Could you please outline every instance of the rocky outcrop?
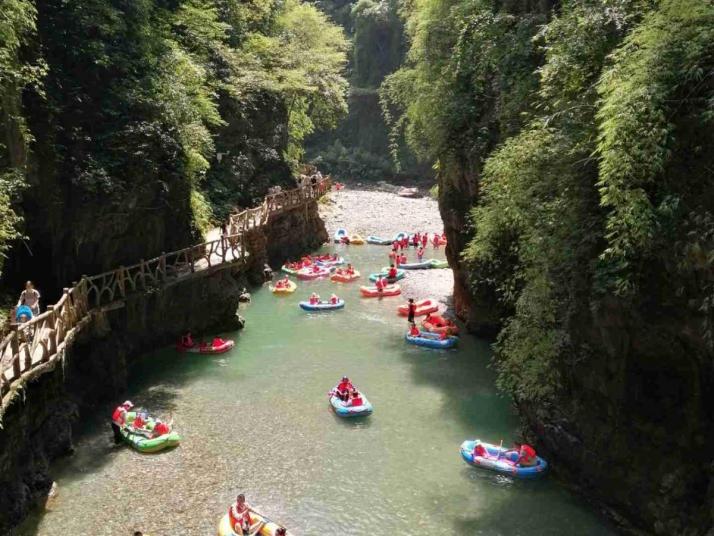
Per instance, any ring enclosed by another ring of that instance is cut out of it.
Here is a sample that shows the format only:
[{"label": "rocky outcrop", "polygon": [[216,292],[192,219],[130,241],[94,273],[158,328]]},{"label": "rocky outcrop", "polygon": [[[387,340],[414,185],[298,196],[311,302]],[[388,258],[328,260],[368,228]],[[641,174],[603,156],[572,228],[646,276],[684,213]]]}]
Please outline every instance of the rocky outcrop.
[{"label": "rocky outcrop", "polygon": [[278,266],[289,256],[296,257],[323,243],[328,237],[314,201],[307,206],[287,211],[271,218],[267,226],[251,231],[248,240],[250,256],[247,265],[221,266],[195,274],[148,293],[128,295],[127,299],[92,313],[90,322],[67,349],[63,360],[52,362],[33,376],[17,394],[5,412],[0,430],[0,534],[18,524],[30,510],[45,499],[52,485],[50,461],[73,452],[72,427],[82,413],[94,410],[108,411],[127,388],[128,371],[132,361],[145,352],[174,343],[180,334],[189,329],[196,334],[233,330],[239,327],[236,316],[241,288],[262,280],[263,263],[268,259]]}]

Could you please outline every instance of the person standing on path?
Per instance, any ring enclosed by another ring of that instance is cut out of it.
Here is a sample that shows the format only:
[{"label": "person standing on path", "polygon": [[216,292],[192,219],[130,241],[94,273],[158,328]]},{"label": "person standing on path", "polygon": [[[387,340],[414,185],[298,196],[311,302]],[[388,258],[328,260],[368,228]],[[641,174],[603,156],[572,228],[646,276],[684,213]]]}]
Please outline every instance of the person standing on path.
[{"label": "person standing on path", "polygon": [[25,305],[30,308],[34,316],[39,315],[40,309],[39,303],[40,293],[35,289],[33,284],[31,281],[27,281],[24,289],[21,293],[18,301],[17,306]]},{"label": "person standing on path", "polygon": [[408,320],[409,324],[410,324],[414,323],[414,319],[416,310],[416,305],[413,298],[409,298],[408,303]]}]

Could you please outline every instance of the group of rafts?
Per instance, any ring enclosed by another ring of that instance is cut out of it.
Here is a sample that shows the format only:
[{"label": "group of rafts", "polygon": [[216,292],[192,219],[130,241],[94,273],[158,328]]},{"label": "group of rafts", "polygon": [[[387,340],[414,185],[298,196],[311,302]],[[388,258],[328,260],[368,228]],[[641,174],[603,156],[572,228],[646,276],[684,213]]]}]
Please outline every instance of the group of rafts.
[{"label": "group of rafts", "polygon": [[[548,465],[529,445],[523,445],[511,449],[477,440],[465,440],[460,449],[462,458],[471,465],[524,479],[537,478],[544,474]],[[140,452],[150,453],[177,446],[181,437],[173,429],[173,421],[166,422],[140,409],[135,409],[129,400],[116,409],[112,417],[115,434]],[[458,327],[450,320],[438,314],[438,304],[434,299],[411,300],[407,303],[399,306],[396,313],[407,317],[411,308],[415,317],[424,317],[419,331],[413,324],[405,336],[407,342],[420,346],[439,349],[451,348],[458,343]],[[287,263],[282,267],[282,271],[304,281],[328,277],[335,283],[348,283],[358,279],[361,274],[336,253],[316,256],[305,256],[300,261]],[[221,520],[218,529],[218,536],[237,536],[243,534],[270,536],[289,536],[290,532],[247,506],[242,495],[238,495],[236,502]],[[405,277],[405,270],[439,268],[447,267],[446,262],[433,259],[411,263],[406,263],[403,253],[394,258],[390,253],[390,260],[397,261],[392,266],[369,276],[375,286],[360,288],[362,296],[368,298],[379,298],[401,295],[401,290],[397,281]],[[372,414],[373,407],[365,395],[356,388],[347,377],[343,378],[328,394],[329,402],[336,415],[343,417],[365,417]],[[204,354],[221,354],[234,347],[234,341],[216,338],[210,343],[203,342],[195,343],[188,333],[177,345],[177,351]],[[314,293],[309,299],[298,304],[303,310],[314,312],[344,309],[345,301],[335,295],[325,302]],[[298,285],[285,276],[269,288],[275,294],[292,294]],[[408,239],[410,244],[414,237],[400,232],[391,241],[371,236],[365,241],[371,244],[388,245],[401,244]],[[335,242],[354,245],[366,243],[359,235],[349,235],[341,228],[335,235]],[[438,247],[440,239],[435,235],[434,246]],[[244,513],[236,519],[238,509]]]},{"label": "group of rafts", "polygon": [[[463,458],[468,464],[523,479],[538,478],[544,474],[548,465],[529,445],[519,445],[509,449],[476,439],[464,441],[459,449]],[[369,276],[370,281],[377,283],[374,287],[360,287],[363,297],[386,297],[401,295],[401,290],[397,282],[406,276],[405,270],[439,268],[447,267],[447,262],[432,259],[408,264],[404,255],[397,252],[406,244],[419,247],[419,237],[405,233],[400,233],[390,240],[372,236],[367,237],[366,243],[394,246],[390,257],[392,266]],[[417,345],[440,349],[454,347],[458,341],[458,327],[450,320],[440,316],[438,303],[434,299],[410,300],[396,309],[399,315],[408,317],[411,309],[414,317],[424,317],[419,331],[414,324],[405,336],[407,341]],[[349,263],[346,269],[338,268],[345,263],[343,258],[334,254],[315,257],[305,257],[297,262],[284,264],[283,271],[305,280],[329,277],[336,282],[348,282],[359,278],[360,274]],[[364,417],[372,414],[373,407],[364,394],[356,389],[347,377],[343,377],[340,383],[329,392],[330,404],[339,417]],[[345,302],[333,294],[329,301],[322,302],[314,292],[308,301],[300,302],[300,307],[309,311],[324,311],[344,308]],[[348,234],[345,229],[338,229],[334,237],[334,242],[351,245],[360,245],[365,243],[361,236]],[[432,244],[436,247],[447,242],[445,238],[435,234]],[[289,280],[285,278],[280,286],[287,289]],[[422,235],[422,248],[425,244],[426,235]],[[294,283],[290,287],[292,293],[297,287]]]}]

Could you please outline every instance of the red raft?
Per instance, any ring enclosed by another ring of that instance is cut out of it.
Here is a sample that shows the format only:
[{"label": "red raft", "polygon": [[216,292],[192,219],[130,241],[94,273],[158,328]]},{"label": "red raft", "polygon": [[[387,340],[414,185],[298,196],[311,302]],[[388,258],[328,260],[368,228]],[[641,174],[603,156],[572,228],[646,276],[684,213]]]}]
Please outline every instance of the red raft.
[{"label": "red raft", "polygon": [[364,297],[373,298],[396,296],[401,294],[401,289],[399,285],[395,284],[386,286],[380,294],[376,287],[368,287],[364,286],[360,287],[360,292]]},{"label": "red raft", "polygon": [[424,330],[425,331],[433,333],[445,333],[448,335],[457,335],[459,332],[459,327],[450,320],[444,318],[439,315],[431,315],[424,319],[421,325]]},{"label": "red raft", "polygon": [[[425,315],[439,311],[438,310],[438,304],[435,300],[431,299],[425,299],[420,301],[415,302],[416,308],[415,315],[416,317]],[[408,316],[408,303],[398,307],[398,314],[402,316]]]},{"label": "red raft", "polygon": [[215,338],[211,344],[205,343],[195,344],[190,347],[188,347],[179,342],[175,348],[180,352],[206,354],[221,354],[227,352],[234,347],[234,340],[224,340],[220,338]]}]

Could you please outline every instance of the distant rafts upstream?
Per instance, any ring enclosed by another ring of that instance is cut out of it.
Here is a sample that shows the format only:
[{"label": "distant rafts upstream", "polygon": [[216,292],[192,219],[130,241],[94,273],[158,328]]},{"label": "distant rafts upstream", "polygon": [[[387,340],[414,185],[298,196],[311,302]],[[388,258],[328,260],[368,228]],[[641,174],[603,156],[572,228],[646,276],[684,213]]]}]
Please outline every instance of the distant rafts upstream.
[{"label": "distant rafts upstream", "polygon": [[[172,417],[184,441],[177,449],[148,456],[113,443],[109,420],[111,407],[90,417],[84,424],[75,455],[58,461],[53,468],[59,491],[44,513],[28,520],[19,534],[38,535],[81,534],[116,536],[139,530],[151,535],[215,535],[217,523],[239,491],[257,509],[300,535],[416,535],[420,534],[459,535],[597,535],[610,533],[594,514],[550,478],[532,482],[515,481],[465,465],[458,452],[462,440],[476,437],[508,445],[517,436],[518,422],[509,401],[495,389],[488,343],[463,335],[458,349],[446,351],[429,350],[405,344],[406,320],[395,313],[403,298],[363,299],[358,286],[386,264],[389,247],[329,245],[323,251],[337,251],[362,272],[362,281],[342,285],[323,280],[301,283],[293,295],[276,297],[265,287],[253,291],[253,301],[242,312],[248,322],[245,331],[220,335],[236,339],[236,348],[221,356],[182,355],[169,348],[142,357],[131,370],[129,399],[160,414]],[[374,404],[374,415],[358,421],[337,418],[329,408],[327,392],[346,373]],[[404,282],[405,297],[448,297],[451,283],[449,269],[410,272]],[[347,301],[344,311],[306,314],[297,305],[314,291],[326,299],[334,292]],[[443,251],[429,251],[428,255],[443,259]]]}]

